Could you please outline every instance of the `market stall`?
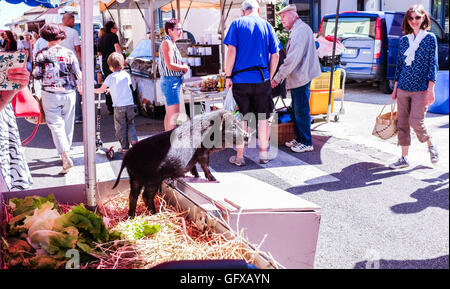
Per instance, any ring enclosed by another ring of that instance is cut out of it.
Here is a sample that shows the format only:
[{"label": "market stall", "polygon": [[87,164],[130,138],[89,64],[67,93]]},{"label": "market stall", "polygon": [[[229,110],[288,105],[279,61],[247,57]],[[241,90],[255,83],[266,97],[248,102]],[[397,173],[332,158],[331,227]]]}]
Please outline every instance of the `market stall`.
[{"label": "market stall", "polygon": [[[209,183],[203,180],[178,180],[175,184],[165,184],[163,201],[180,208],[179,214],[187,212],[186,219],[200,226],[202,234],[208,229],[223,233],[233,240],[239,237],[240,230],[245,229],[253,244],[263,241],[261,234],[271,235],[265,249],[273,254],[274,258],[260,252],[244,238],[243,243],[251,252],[255,265],[260,268],[313,268],[314,259],[320,223],[320,207],[312,203],[304,201],[261,181],[256,187],[254,178],[232,175],[221,176],[219,182]],[[113,196],[127,190],[128,182],[122,182],[116,190],[111,190],[112,182],[97,183],[95,157],[96,151],[95,132],[94,66],[92,57],[82,57],[83,85],[83,130],[84,150],[85,184],[72,186],[56,187],[18,192],[0,192],[0,225],[6,221],[15,225],[14,212],[15,206],[8,202],[13,198],[22,198],[38,195],[46,197],[52,193],[58,203],[73,205],[84,203],[87,209],[94,211],[105,206]],[[93,55],[92,7],[95,0],[80,0],[81,22],[82,48],[82,55]],[[240,179],[248,190],[236,193],[233,184],[236,178]],[[164,1],[148,0],[148,6],[151,12],[154,7],[161,7]],[[276,232],[271,232],[271,227],[265,227],[264,224],[278,224],[281,220],[287,226],[280,226]],[[152,56],[156,55],[155,34],[152,32]],[[157,77],[156,64],[151,62],[153,80]],[[288,246],[284,245],[285,240],[279,240],[281,235],[293,241]],[[264,202],[255,202],[258,197],[261,192],[265,193]],[[78,235],[72,228],[71,231],[58,231],[54,234],[64,233]],[[212,94],[211,90],[201,91],[202,84],[196,93]],[[66,212],[52,212],[52,214],[66,214],[72,212],[73,206]],[[153,85],[153,91],[156,96],[156,85]],[[225,1],[221,0],[221,7],[224,8]],[[296,222],[288,221],[291,217],[295,218]],[[151,15],[149,23],[155,23]],[[224,34],[224,25],[222,25],[222,39]],[[182,234],[185,238],[192,237],[187,234]],[[184,224],[181,228],[186,231]],[[238,222],[242,216],[242,223]],[[260,225],[256,226],[253,220]],[[217,94],[224,93],[219,90]],[[3,206],[9,203],[9,207]],[[28,211],[31,215],[34,211]],[[86,214],[91,214],[82,210]]]},{"label": "market stall", "polygon": [[[182,22],[185,31],[184,38],[177,41],[177,45],[182,55],[184,62],[190,66],[191,70],[185,77],[185,81],[199,81],[200,79],[217,78],[224,73],[226,47],[222,44],[227,26],[237,17],[241,16],[240,6],[244,0],[194,0],[162,1],[134,0],[113,0],[106,3],[102,9],[105,19],[111,19],[119,24],[119,30],[123,30],[122,34],[133,40],[132,50],[127,60],[129,65],[133,83],[133,87],[138,93],[141,104],[141,111],[144,115],[153,116],[160,115],[164,110],[164,98],[160,89],[158,67],[157,69],[158,49],[164,35],[163,21],[174,16]],[[274,0],[258,0],[261,4],[261,17],[266,18],[266,4],[274,3]],[[184,96],[185,103],[190,103],[193,97],[188,89],[184,91],[188,94]],[[197,91],[194,99],[202,99]],[[169,13],[170,16],[161,16],[162,12]],[[155,63],[153,63],[153,55],[155,55]],[[154,32],[148,37],[148,32]],[[193,79],[189,80],[192,75]]]}]

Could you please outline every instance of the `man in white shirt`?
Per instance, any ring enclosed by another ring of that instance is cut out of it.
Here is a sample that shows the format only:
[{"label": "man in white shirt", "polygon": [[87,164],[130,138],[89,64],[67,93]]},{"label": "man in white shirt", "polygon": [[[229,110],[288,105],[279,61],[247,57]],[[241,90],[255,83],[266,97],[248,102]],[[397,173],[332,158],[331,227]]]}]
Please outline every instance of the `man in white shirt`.
[{"label": "man in white shirt", "polygon": [[62,20],[62,24],[66,33],[66,38],[61,42],[61,46],[65,47],[73,51],[77,57],[80,63],[81,61],[81,43],[79,35],[77,31],[78,30],[72,29],[75,25],[75,19],[74,15],[70,13],[66,13],[65,15],[64,13]]},{"label": "man in white shirt", "polygon": [[[62,24],[66,33],[66,38],[62,41],[60,45],[69,49],[73,51],[77,57],[81,67],[81,43],[79,35],[76,29],[72,29],[75,25],[75,18],[73,14],[69,13],[64,13],[62,20]],[[82,115],[81,100],[81,96],[77,90],[76,92],[75,116],[75,123],[82,123]]]}]

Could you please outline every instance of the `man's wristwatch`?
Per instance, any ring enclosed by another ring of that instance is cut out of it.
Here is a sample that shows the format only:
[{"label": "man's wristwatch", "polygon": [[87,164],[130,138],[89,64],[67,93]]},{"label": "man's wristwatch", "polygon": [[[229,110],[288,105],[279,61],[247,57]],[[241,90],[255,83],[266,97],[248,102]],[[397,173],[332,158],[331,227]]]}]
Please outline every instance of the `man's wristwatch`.
[{"label": "man's wristwatch", "polygon": [[225,76],[226,79],[231,79],[233,77],[231,76]]}]

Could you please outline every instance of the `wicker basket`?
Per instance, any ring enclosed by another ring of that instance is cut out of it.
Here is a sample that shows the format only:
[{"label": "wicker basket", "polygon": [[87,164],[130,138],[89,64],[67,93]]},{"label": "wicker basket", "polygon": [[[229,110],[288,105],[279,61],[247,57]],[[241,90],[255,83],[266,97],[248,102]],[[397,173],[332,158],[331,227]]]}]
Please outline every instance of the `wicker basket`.
[{"label": "wicker basket", "polygon": [[272,125],[272,129],[277,129],[278,131],[278,143],[279,145],[283,145],[288,141],[295,139],[295,135],[293,122],[289,122],[285,123],[281,123],[276,125]]}]

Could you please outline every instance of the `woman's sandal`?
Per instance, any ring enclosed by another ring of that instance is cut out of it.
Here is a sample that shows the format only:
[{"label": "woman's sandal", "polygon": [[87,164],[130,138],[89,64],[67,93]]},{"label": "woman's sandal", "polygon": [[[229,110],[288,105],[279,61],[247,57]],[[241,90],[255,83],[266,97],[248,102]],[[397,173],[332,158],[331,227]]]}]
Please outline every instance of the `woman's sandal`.
[{"label": "woman's sandal", "polygon": [[236,156],[232,156],[229,158],[229,162],[238,166],[245,166],[245,159],[243,158],[238,159]]},{"label": "woman's sandal", "polygon": [[70,157],[68,158],[64,160],[63,159],[62,170],[61,169],[60,174],[64,174],[63,175],[67,174],[70,169],[70,168],[74,166],[73,162]]}]

